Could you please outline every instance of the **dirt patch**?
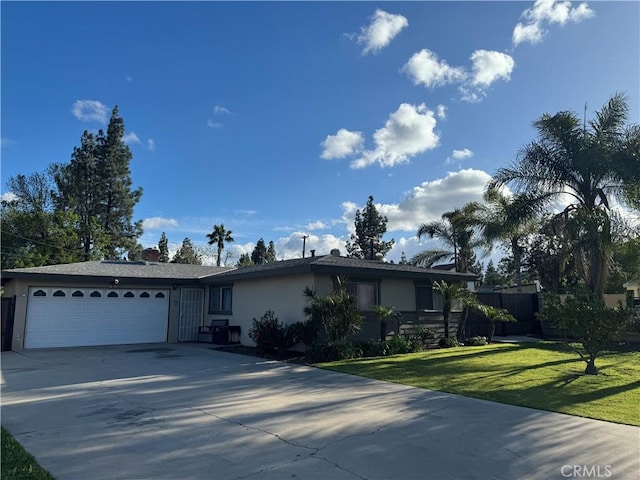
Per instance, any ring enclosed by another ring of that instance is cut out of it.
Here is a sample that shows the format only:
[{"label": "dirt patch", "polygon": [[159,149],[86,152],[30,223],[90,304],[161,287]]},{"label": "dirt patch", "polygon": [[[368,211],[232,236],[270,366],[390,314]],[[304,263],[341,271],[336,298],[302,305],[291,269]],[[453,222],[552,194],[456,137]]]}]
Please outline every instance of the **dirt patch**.
[{"label": "dirt patch", "polygon": [[281,361],[291,363],[306,364],[304,352],[287,351],[280,355],[278,352],[273,352],[262,354],[258,354],[256,348],[240,345],[231,345],[229,346],[223,346],[210,348],[214,350],[256,357],[270,360]]}]

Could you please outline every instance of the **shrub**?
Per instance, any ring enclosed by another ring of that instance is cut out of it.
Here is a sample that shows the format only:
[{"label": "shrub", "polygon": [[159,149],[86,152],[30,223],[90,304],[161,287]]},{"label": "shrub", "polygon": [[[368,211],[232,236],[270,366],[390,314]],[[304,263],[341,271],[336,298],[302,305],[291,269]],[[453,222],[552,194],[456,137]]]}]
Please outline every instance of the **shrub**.
[{"label": "shrub", "polygon": [[340,342],[318,343],[313,346],[305,353],[306,359],[308,363],[316,363],[336,361],[354,358],[358,358],[362,356],[362,350],[349,341],[338,341]]},{"label": "shrub", "polygon": [[263,315],[260,320],[253,319],[253,324],[248,333],[249,337],[256,343],[256,353],[263,354],[275,351],[280,355],[284,355],[288,348],[298,342],[299,334],[299,327],[295,324],[285,326],[280,323],[278,318],[275,316],[275,312],[271,310],[267,310]]},{"label": "shrub", "polygon": [[483,346],[488,344],[487,339],[486,337],[482,336],[476,336],[465,339],[464,344],[466,346]]},{"label": "shrub", "polygon": [[410,351],[409,339],[408,341],[403,335],[394,335],[386,342],[387,346],[387,355],[404,354]]},{"label": "shrub", "polygon": [[446,348],[457,347],[460,345],[456,338],[452,337],[453,338],[445,338],[443,337],[439,339],[438,345],[442,348]]},{"label": "shrub", "polygon": [[420,349],[424,349],[425,348],[432,343],[436,335],[435,330],[429,327],[423,326],[417,326],[415,332],[412,336],[412,340],[417,343]]},{"label": "shrub", "polygon": [[363,357],[373,357],[384,356],[388,354],[388,348],[386,342],[382,342],[378,340],[370,340],[356,343],[356,347],[360,349]]},{"label": "shrub", "polygon": [[360,331],[363,320],[363,316],[358,309],[356,298],[348,294],[346,290],[342,287],[335,290],[325,297],[318,296],[314,291],[307,287],[303,292],[309,301],[309,303],[304,309],[304,313],[308,316],[310,320],[323,334],[323,341],[330,343],[345,343],[349,337]]}]

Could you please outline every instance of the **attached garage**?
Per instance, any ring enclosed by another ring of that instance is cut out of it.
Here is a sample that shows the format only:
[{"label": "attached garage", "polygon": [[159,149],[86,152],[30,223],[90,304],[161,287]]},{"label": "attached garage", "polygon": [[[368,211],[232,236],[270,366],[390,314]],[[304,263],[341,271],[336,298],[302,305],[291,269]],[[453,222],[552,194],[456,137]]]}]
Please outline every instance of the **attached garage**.
[{"label": "attached garage", "polygon": [[91,288],[59,287],[29,287],[25,336],[25,348],[37,348],[106,345],[166,342],[169,316],[169,291],[161,289]]}]

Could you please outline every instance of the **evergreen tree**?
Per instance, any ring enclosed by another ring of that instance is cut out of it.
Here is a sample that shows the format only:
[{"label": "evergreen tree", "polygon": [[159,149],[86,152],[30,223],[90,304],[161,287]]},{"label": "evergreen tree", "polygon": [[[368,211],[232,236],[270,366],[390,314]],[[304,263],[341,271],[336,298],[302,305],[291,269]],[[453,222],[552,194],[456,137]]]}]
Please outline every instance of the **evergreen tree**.
[{"label": "evergreen tree", "polygon": [[263,238],[260,238],[257,243],[252,252],[251,257],[252,262],[257,265],[267,263],[267,258],[268,252]]},{"label": "evergreen tree", "polygon": [[268,263],[277,261],[276,260],[276,253],[275,246],[273,241],[270,241],[268,247],[266,257],[266,262]]},{"label": "evergreen tree", "polygon": [[373,196],[369,196],[366,206],[362,211],[356,209],[355,222],[355,234],[352,234],[346,244],[346,249],[350,257],[360,258],[374,260],[383,260],[386,255],[394,244],[394,239],[386,242],[381,239],[387,229],[387,217],[380,215],[373,202],[374,200]]},{"label": "evergreen tree", "polygon": [[253,263],[251,259],[251,257],[248,253],[245,253],[241,254],[236,265],[237,266],[239,267],[244,266],[249,266],[253,265]]},{"label": "evergreen tree", "polygon": [[165,232],[162,232],[158,245],[159,251],[159,261],[162,263],[168,263],[170,258],[169,255],[168,240]]},{"label": "evergreen tree", "polygon": [[142,221],[133,222],[133,208],[142,195],[142,188],[133,190],[129,166],[133,155],[123,140],[125,131],[124,122],[114,107],[106,132],[100,129],[96,136],[86,131],[82,135],[80,147],[75,147],[69,164],[59,164],[54,167],[54,176],[58,189],[58,193],[55,198],[57,210],[73,212],[78,218],[77,230],[84,259],[99,258],[114,259],[121,258],[123,253],[136,247],[137,239],[142,233]]},{"label": "evergreen tree", "polygon": [[171,263],[189,264],[198,265],[202,265],[202,256],[196,249],[188,237],[184,239],[182,244],[172,259]]}]

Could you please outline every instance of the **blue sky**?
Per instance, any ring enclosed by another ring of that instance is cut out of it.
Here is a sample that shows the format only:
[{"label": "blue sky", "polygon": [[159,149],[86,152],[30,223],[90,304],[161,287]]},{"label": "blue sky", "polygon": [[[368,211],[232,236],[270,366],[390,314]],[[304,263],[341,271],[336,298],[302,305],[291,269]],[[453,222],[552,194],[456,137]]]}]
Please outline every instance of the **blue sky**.
[{"label": "blue sky", "polygon": [[397,260],[436,245],[414,237],[419,225],[469,201],[479,200],[488,177],[514,160],[520,148],[536,137],[531,123],[542,114],[568,110],[582,113],[586,102],[589,118],[615,91],[627,92],[633,124],[640,121],[640,2],[546,2],[157,2],[2,2],[2,150],[2,193],[10,175],[42,171],[50,162],[67,162],[83,131],[105,127],[111,108],[117,104],[126,125],[134,185],[145,189],[134,218],[144,220],[143,246],[155,246],[163,230],[174,248],[186,237],[203,246],[214,224],[223,223],[235,236],[230,264],[262,238],[275,241],[279,259],[302,256],[302,234],[310,235],[306,247],[322,254],[343,246],[353,226],[354,215],[371,194],[389,220],[387,238],[397,242],[387,259]]}]

